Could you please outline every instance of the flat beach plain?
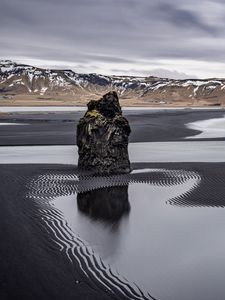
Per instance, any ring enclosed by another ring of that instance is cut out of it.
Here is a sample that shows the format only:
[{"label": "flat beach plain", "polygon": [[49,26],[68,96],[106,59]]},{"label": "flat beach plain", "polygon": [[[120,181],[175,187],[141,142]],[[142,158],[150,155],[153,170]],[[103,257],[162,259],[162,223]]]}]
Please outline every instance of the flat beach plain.
[{"label": "flat beach plain", "polygon": [[3,112],[0,119],[0,159],[1,169],[0,194],[1,208],[0,213],[1,257],[0,299],[163,299],[167,300],[206,299],[223,299],[225,292],[223,280],[225,272],[224,253],[225,249],[224,230],[225,220],[224,201],[225,185],[225,137],[223,124],[224,110],[172,110],[128,110],[124,112],[130,123],[132,130],[129,149],[133,170],[131,174],[106,177],[94,177],[77,171],[76,125],[84,111],[24,112]]}]

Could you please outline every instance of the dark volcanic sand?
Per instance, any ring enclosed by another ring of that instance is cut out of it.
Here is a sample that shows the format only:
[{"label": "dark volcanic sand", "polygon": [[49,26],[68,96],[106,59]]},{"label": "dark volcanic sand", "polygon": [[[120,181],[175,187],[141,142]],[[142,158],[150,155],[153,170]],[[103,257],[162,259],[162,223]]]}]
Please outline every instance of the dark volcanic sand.
[{"label": "dark volcanic sand", "polygon": [[[0,236],[1,240],[0,255],[0,300],[67,299],[136,299],[125,295],[115,289],[113,294],[91,277],[88,278],[84,275],[76,261],[70,262],[64,251],[60,251],[59,245],[54,242],[54,234],[48,230],[39,210],[39,206],[35,200],[27,197],[31,180],[37,176],[49,174],[63,175],[63,181],[46,182],[37,189],[37,193],[43,194],[47,199],[60,194],[69,195],[76,186],[70,182],[70,176],[76,173],[76,168],[72,166],[58,165],[1,165],[0,172],[0,199],[1,203],[0,216]],[[31,124],[26,126],[0,126],[0,145],[9,145],[66,144],[74,144],[75,138],[75,128],[78,120],[83,113],[23,114],[15,113],[0,117],[2,122],[22,122]],[[132,129],[131,142],[161,141],[178,141],[187,136],[193,135],[198,132],[185,128],[184,124],[202,119],[218,118],[224,116],[224,111],[168,111],[148,112],[127,112],[126,114],[131,124]],[[197,172],[202,178],[201,185],[182,198],[173,199],[168,205],[186,207],[224,207],[225,181],[225,163],[158,163],[133,164],[133,169],[155,168],[171,170],[183,170],[189,172]],[[149,182],[149,176],[158,183],[169,184],[177,178],[163,176],[152,178],[149,174],[134,175],[136,182]],[[225,291],[217,288],[214,292],[215,299],[222,299]],[[95,187],[96,182],[91,180],[91,184]],[[172,300],[181,300],[179,297]],[[151,293],[151,285],[148,289]]]},{"label": "dark volcanic sand", "polygon": [[[39,189],[36,189],[36,196],[45,197],[46,199],[75,192],[75,184],[69,180],[78,172],[73,166],[53,165],[2,165],[0,171],[0,199],[1,203],[0,218],[0,236],[1,240],[0,255],[1,272],[0,279],[1,286],[0,291],[0,299],[21,299],[25,300],[38,299],[136,299],[131,297],[126,297],[116,291],[114,295],[109,292],[105,293],[105,288],[92,278],[86,278],[75,261],[71,264],[65,254],[54,241],[55,237],[48,229],[43,221],[37,202],[27,197],[30,187],[31,180],[37,176],[62,175],[64,179],[55,178],[50,182],[44,179],[44,185],[40,185]],[[224,207],[225,181],[225,163],[147,163],[145,164],[133,164],[133,169],[142,169],[151,168],[155,169],[180,170],[198,173],[202,179],[200,186],[185,196],[173,200],[167,205],[186,207]],[[133,175],[131,182],[155,182],[161,185],[169,185],[174,183],[175,178],[163,174],[157,177],[147,173]],[[212,292],[220,299],[222,290],[216,290]],[[91,184],[96,188],[94,179]],[[124,184],[123,180],[119,180],[120,184]],[[149,285],[149,292],[153,288]],[[110,187],[110,178],[107,183]],[[172,300],[180,300],[178,297]],[[204,299],[208,299],[206,294]]]},{"label": "dark volcanic sand", "polygon": [[11,165],[13,166],[2,165],[0,172],[0,199],[1,203],[0,216],[0,236],[1,240],[0,255],[0,300],[17,300],[64,299],[114,299],[103,292],[105,290],[89,284],[79,271],[78,265],[71,265],[63,254],[59,250],[56,244],[53,243],[46,230],[46,226],[40,217],[35,203],[26,198],[26,185],[33,176],[52,169],[64,169],[60,166],[37,166]]},{"label": "dark volcanic sand", "polygon": [[[0,122],[15,122],[28,124],[30,125],[18,126],[0,126],[0,145],[58,145],[75,144],[76,128],[78,121],[85,112],[77,112],[67,113],[63,112],[47,113],[12,113],[0,116]],[[130,138],[130,142],[176,141],[181,140],[185,137],[194,135],[201,132],[186,128],[185,124],[187,123],[214,118],[220,118],[224,116],[224,110],[218,110],[170,110],[166,111],[162,110],[150,111],[137,111],[139,112],[126,111],[125,115],[129,120],[132,130]],[[225,138],[221,138],[217,140],[225,140]]]}]

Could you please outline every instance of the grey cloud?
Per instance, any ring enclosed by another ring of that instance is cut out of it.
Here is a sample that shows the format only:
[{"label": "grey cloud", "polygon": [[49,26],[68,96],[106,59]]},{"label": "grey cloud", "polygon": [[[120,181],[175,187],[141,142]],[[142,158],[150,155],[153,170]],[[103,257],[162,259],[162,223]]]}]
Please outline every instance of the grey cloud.
[{"label": "grey cloud", "polygon": [[120,58],[122,57],[110,56],[102,55],[94,54],[96,55],[92,54],[93,55],[87,54],[89,55],[84,55],[85,58],[90,60],[93,61],[93,60],[96,61],[110,62],[117,63],[131,63],[135,64],[135,61],[130,59]]},{"label": "grey cloud", "polygon": [[163,77],[175,79],[190,79],[198,78],[194,75],[187,74],[183,72],[172,71],[165,69],[154,69],[149,72],[154,76],[161,77]]},{"label": "grey cloud", "polygon": [[113,69],[111,70],[111,74],[117,73],[116,74],[120,73],[126,75],[131,75],[138,76],[136,75],[150,76],[154,76],[162,78],[181,79],[188,79],[193,78],[191,79],[198,78],[194,75],[187,74],[183,72],[171,71],[167,69],[162,68],[156,69],[149,69],[148,71],[144,70],[134,69],[134,68],[132,69],[125,70]]},{"label": "grey cloud", "polygon": [[[88,70],[88,66],[93,65],[104,64],[108,70],[115,69],[125,70],[124,65],[133,65],[137,68],[146,61],[156,62],[156,67],[160,67],[157,61],[163,59],[183,59],[202,60],[223,62],[225,57],[223,37],[225,33],[224,23],[219,20],[216,25],[208,24],[203,17],[208,1],[200,0],[196,6],[196,1],[174,0],[83,0],[1,0],[0,21],[0,34],[1,42],[0,57],[24,57],[43,60],[58,60],[64,62],[72,62],[83,65],[82,69]],[[223,1],[216,0],[210,4],[219,3],[225,9],[225,5]],[[198,6],[202,3],[201,9]]]},{"label": "grey cloud", "polygon": [[8,28],[15,26],[22,26],[24,29],[24,26],[28,26],[33,23],[33,20],[32,15],[26,14],[26,12],[22,9],[18,8],[18,6],[13,3],[15,1],[11,1],[1,0],[0,9],[0,24],[3,30],[3,27],[7,29]]},{"label": "grey cloud", "polygon": [[188,28],[192,29],[194,28],[197,30],[201,30],[207,33],[211,34],[215,34],[217,33],[219,29],[215,27],[207,25],[198,15],[196,11],[196,13],[183,9],[171,4],[165,3],[160,3],[157,8],[159,12],[161,12],[167,20],[176,26],[180,26],[188,29]]}]

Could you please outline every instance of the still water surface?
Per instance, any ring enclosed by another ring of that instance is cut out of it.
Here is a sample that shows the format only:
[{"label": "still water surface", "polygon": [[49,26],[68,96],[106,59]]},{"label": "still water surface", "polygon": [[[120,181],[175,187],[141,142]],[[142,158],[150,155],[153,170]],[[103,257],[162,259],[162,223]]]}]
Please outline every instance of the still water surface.
[{"label": "still water surface", "polygon": [[[73,193],[72,195],[56,197],[51,205],[60,212],[76,238],[77,234],[93,252],[95,257],[101,257],[95,261],[102,261],[121,277],[125,277],[131,284],[136,284],[142,291],[151,293],[156,299],[175,300],[220,299],[225,293],[224,277],[225,271],[225,263],[224,259],[225,247],[224,229],[225,223],[225,210],[220,207],[215,208],[202,205],[194,207],[190,205],[182,206],[193,191],[197,191],[201,182],[201,176],[197,173],[184,170],[183,179],[172,184],[135,183],[119,187],[103,188],[80,194]],[[96,264],[89,267],[98,271],[102,268]]]}]

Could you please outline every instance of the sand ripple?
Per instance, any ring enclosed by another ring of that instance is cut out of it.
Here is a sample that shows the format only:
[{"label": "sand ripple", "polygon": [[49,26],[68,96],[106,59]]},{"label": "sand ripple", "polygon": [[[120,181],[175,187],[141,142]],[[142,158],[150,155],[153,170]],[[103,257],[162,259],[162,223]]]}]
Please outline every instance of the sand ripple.
[{"label": "sand ripple", "polygon": [[99,177],[95,176],[80,175],[76,172],[58,171],[40,175],[35,177],[29,182],[28,187],[29,192],[27,197],[34,199],[38,205],[40,214],[54,243],[59,247],[59,250],[65,253],[69,261],[76,267],[78,264],[82,274],[90,279],[94,285],[102,288],[102,286],[107,290],[120,298],[125,297],[131,299],[155,299],[149,293],[145,293],[134,283],[130,282],[116,271],[102,261],[101,257],[95,253],[88,243],[75,233],[72,230],[65,220],[62,212],[55,207],[53,199],[58,196],[63,196],[75,194],[108,187],[119,186],[123,186],[135,183],[149,184],[159,186],[169,186],[180,185],[191,179],[194,179],[195,184],[186,192],[173,199],[169,199],[168,203],[173,204],[177,201],[182,204],[183,199],[194,191],[201,181],[200,175],[196,172],[181,170],[151,169],[142,169],[126,175],[104,176]]}]

